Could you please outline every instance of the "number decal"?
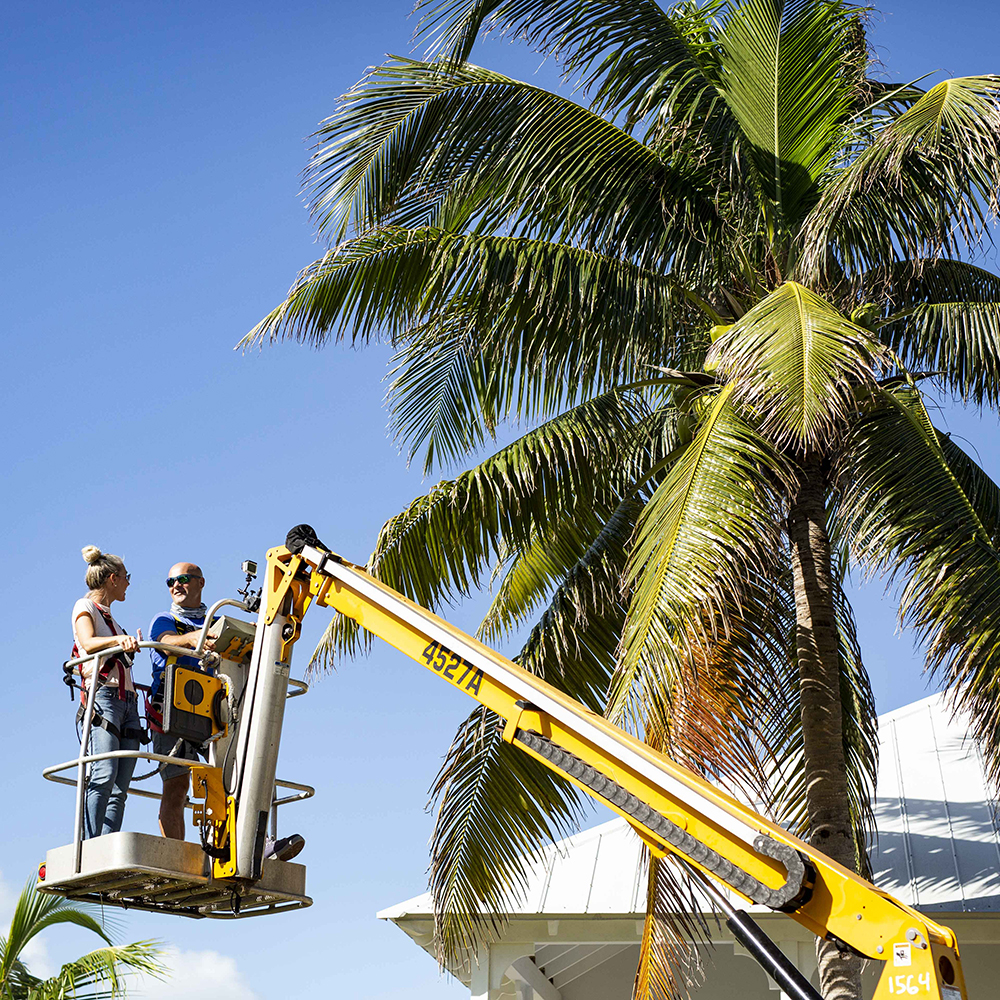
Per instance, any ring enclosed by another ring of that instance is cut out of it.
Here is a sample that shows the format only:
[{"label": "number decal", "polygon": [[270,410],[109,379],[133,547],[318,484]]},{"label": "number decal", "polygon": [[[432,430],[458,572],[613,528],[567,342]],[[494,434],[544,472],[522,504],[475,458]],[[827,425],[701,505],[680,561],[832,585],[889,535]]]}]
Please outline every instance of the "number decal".
[{"label": "number decal", "polygon": [[918,983],[914,983],[914,974],[898,974],[889,979],[889,993],[895,995],[915,995],[919,993],[922,987],[925,992],[930,992],[930,973],[922,973],[916,978]]},{"label": "number decal", "polygon": [[443,676],[448,679],[454,681],[454,670],[463,662],[461,657],[455,653],[451,653],[450,659],[447,666],[443,672]]},{"label": "number decal", "polygon": [[[426,646],[420,655],[428,666],[456,685],[474,696],[478,696],[484,675],[482,670],[474,667],[458,654],[447,649],[435,641]],[[459,668],[463,668],[459,677],[455,676]]]}]

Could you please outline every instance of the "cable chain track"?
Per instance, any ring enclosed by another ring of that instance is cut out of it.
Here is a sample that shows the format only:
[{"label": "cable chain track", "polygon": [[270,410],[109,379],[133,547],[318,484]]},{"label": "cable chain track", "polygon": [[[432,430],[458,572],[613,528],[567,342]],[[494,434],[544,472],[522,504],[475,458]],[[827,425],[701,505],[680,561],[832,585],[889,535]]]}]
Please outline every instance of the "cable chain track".
[{"label": "cable chain track", "polygon": [[516,741],[548,761],[676,848],[684,855],[754,902],[776,910],[791,912],[803,905],[811,894],[812,879],[807,879],[806,861],[794,848],[762,835],[755,840],[754,847],[758,852],[782,862],[787,872],[786,884],[777,890],[767,886],[674,823],[593,767],[540,734],[518,729],[513,737]]}]

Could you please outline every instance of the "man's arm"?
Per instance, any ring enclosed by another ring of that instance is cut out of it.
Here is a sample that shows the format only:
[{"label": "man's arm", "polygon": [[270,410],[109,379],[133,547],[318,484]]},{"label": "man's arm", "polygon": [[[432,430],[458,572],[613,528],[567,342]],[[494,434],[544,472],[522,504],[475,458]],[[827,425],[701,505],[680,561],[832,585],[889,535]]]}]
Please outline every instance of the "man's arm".
[{"label": "man's arm", "polygon": [[[151,631],[151,639],[156,642],[160,642],[181,648],[192,649],[196,648],[201,631],[200,627],[190,632],[181,634],[169,629],[162,630],[162,618],[154,621]],[[214,650],[214,640],[208,638],[203,649]]]},{"label": "man's arm", "polygon": [[[197,645],[201,630],[199,630],[184,634],[179,634],[175,632],[166,632],[153,637],[153,641],[160,642],[177,647],[194,649]],[[203,648],[209,650],[214,649],[214,642],[211,638],[207,638]]]}]

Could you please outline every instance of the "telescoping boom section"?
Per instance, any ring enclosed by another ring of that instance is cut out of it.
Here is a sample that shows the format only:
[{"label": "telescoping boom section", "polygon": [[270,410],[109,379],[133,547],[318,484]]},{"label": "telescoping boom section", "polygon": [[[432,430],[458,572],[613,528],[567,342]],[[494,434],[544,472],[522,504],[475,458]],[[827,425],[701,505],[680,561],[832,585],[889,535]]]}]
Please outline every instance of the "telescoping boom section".
[{"label": "telescoping boom section", "polygon": [[265,598],[269,618],[284,617],[282,648],[276,661],[287,663],[305,610],[316,602],[347,616],[504,719],[503,737],[625,818],[655,855],[679,857],[722,909],[733,932],[790,998],[820,1000],[815,990],[741,908],[733,906],[730,895],[783,912],[816,935],[884,965],[874,999],[914,996],[942,1000],[968,1000],[954,932],[883,892],[764,817],[550,685],[325,548],[305,524],[291,531],[285,546],[269,551]]}]

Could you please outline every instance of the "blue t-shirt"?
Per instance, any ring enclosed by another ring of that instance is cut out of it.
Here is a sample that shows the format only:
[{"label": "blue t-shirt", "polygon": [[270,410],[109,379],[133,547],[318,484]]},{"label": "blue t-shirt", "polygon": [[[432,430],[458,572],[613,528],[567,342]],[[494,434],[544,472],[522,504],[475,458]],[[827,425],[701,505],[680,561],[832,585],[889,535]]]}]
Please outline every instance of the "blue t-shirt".
[{"label": "blue t-shirt", "polygon": [[[193,616],[178,617],[168,612],[157,616],[152,621],[149,634],[152,641],[158,641],[164,633],[175,633],[180,635],[199,630],[203,627],[205,618],[203,612]],[[159,695],[163,682],[163,675],[168,655],[160,650],[151,649],[152,674],[151,697]],[[192,656],[177,656],[171,660],[182,666],[199,670],[199,661]]]}]

